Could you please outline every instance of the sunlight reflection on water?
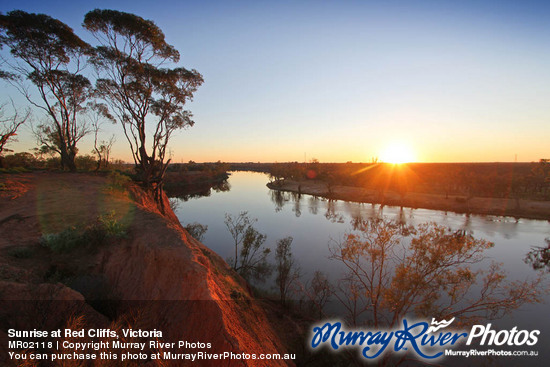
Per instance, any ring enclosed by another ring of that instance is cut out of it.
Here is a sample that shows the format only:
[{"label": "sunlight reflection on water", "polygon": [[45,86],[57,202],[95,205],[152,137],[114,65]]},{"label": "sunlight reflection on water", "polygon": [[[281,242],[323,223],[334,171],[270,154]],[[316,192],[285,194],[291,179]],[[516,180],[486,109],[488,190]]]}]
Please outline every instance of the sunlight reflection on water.
[{"label": "sunlight reflection on water", "polygon": [[[176,213],[183,224],[197,222],[209,226],[202,242],[224,258],[229,258],[234,250],[231,237],[224,224],[224,213],[237,214],[242,211],[247,211],[251,217],[259,219],[254,227],[267,235],[266,245],[274,250],[276,241],[287,236],[293,236],[292,251],[300,266],[305,279],[309,279],[316,270],[323,270],[333,282],[342,272],[342,265],[329,259],[329,241],[341,239],[344,234],[352,230],[351,222],[355,218],[366,219],[379,216],[400,221],[407,224],[416,225],[427,222],[435,222],[455,230],[465,230],[477,237],[493,242],[495,246],[486,252],[488,258],[503,264],[510,280],[522,280],[536,275],[535,271],[524,259],[533,246],[545,246],[545,238],[550,237],[550,225],[548,221],[520,219],[502,217],[459,214],[432,210],[391,207],[341,201],[332,201],[307,195],[298,195],[273,191],[267,188],[268,176],[262,173],[242,172],[233,172],[229,180],[231,190],[224,192],[212,192],[209,197],[193,198],[179,204]],[[494,327],[511,328],[516,325],[521,329],[541,329],[543,333],[550,333],[550,320],[535,316],[547,313],[547,304],[543,304],[527,305],[516,311],[509,317],[493,322]],[[545,345],[542,339],[538,345]]]}]

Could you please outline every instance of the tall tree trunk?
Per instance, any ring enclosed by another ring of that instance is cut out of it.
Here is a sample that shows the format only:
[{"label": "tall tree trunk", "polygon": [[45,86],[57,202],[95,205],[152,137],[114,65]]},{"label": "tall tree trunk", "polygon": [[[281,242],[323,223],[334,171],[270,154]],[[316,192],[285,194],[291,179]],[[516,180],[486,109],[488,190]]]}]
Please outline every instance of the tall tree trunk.
[{"label": "tall tree trunk", "polygon": [[61,147],[61,164],[63,169],[67,168],[72,172],[76,172],[75,155],[77,154],[70,152],[69,153],[65,147]]}]

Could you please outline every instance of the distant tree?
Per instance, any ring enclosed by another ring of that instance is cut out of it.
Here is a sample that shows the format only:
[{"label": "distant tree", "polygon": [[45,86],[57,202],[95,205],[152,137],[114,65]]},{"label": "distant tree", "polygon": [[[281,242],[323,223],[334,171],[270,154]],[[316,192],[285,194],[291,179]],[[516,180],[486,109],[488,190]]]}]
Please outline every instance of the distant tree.
[{"label": "distant tree", "polygon": [[300,276],[300,273],[292,255],[291,246],[293,239],[291,236],[278,240],[277,242],[275,254],[276,284],[279,289],[280,299],[282,306],[286,304],[288,293],[293,284],[297,282]]},{"label": "distant tree", "polygon": [[[179,67],[170,69],[163,66],[167,64],[179,62],[179,52],[166,42],[164,34],[156,24],[133,14],[110,10],[95,9],[86,14],[83,25],[100,42],[92,61],[101,76],[96,83],[97,92],[111,107],[121,122],[126,137],[129,143],[140,180],[147,189],[151,189],[159,203],[162,203],[161,197],[164,174],[170,161],[165,159],[169,140],[174,131],[194,125],[190,111],[184,110],[185,103],[192,98],[195,91],[203,82],[202,76],[196,71]],[[153,131],[152,138],[147,139],[148,131]],[[153,125],[148,130],[148,124]]]},{"label": "distant tree", "polygon": [[225,224],[234,240],[235,252],[235,258],[229,259],[229,263],[233,263],[233,269],[240,273],[246,279],[253,279],[262,280],[271,273],[271,268],[266,260],[270,252],[270,248],[262,247],[266,239],[266,235],[260,233],[252,226],[256,219],[250,219],[247,212],[243,211],[236,216],[225,213]]},{"label": "distant tree", "polygon": [[230,233],[233,239],[234,243],[234,252],[235,254],[233,260],[233,269],[237,270],[238,259],[238,255],[239,247],[242,243],[246,229],[256,220],[252,221],[248,216],[248,212],[242,211],[236,216],[226,213],[225,214],[225,220],[224,222]]},{"label": "distant tree", "polygon": [[5,152],[9,151],[6,146],[10,140],[13,141],[15,136],[17,135],[17,131],[20,126],[27,121],[30,111],[28,111],[22,115],[14,108],[14,113],[9,117],[5,117],[4,113],[6,105],[0,105],[0,168],[4,167],[3,166],[3,156]]},{"label": "distant tree", "polygon": [[21,152],[13,154],[7,155],[3,157],[3,168],[11,168],[20,167],[29,169],[37,167],[39,162],[33,154],[26,152]]},{"label": "distant tree", "polygon": [[[36,133],[40,144],[60,154],[62,166],[72,171],[76,171],[75,158],[78,150],[77,143],[90,131],[77,117],[85,108],[83,104],[91,96],[92,87],[88,79],[81,74],[84,57],[90,53],[91,47],[76,35],[70,27],[58,20],[44,14],[28,13],[20,10],[16,10],[0,16],[0,43],[10,48],[12,59],[3,58],[4,63],[10,70],[9,74],[3,73],[4,77],[21,92],[32,105],[44,111],[48,117],[48,121],[38,126]],[[34,85],[38,91],[38,98],[33,96],[26,81]]]},{"label": "distant tree", "polygon": [[91,128],[94,133],[94,150],[92,151],[97,157],[97,163],[96,170],[100,169],[108,166],[110,153],[113,145],[116,140],[115,136],[113,135],[107,140],[99,140],[99,133],[103,124],[107,121],[114,123],[116,123],[116,121],[109,111],[107,106],[102,103],[98,103],[94,101],[94,102],[88,104],[88,112]]},{"label": "distant tree", "polygon": [[411,184],[410,180],[412,175],[408,174],[409,169],[407,165],[402,165],[400,166],[396,166],[391,172],[391,183],[395,191],[399,194],[400,198],[400,205],[403,209],[404,200],[407,193],[410,189]]},{"label": "distant tree", "polygon": [[323,181],[324,179],[327,189],[327,191],[325,196],[328,198],[333,198],[334,194],[334,190],[336,182],[336,178],[334,173],[332,172],[325,172],[323,176]]},{"label": "distant tree", "polygon": [[318,313],[318,317],[321,318],[324,312],[324,308],[331,296],[334,291],[334,289],[327,277],[323,272],[319,271],[315,271],[314,275],[310,282],[306,285],[304,290],[307,296],[312,303],[314,308]]},{"label": "distant tree", "polygon": [[97,163],[93,156],[92,156],[88,154],[84,155],[78,155],[75,159],[75,163],[79,170],[90,171],[96,169],[97,165]]},{"label": "distant tree", "polygon": [[251,226],[248,226],[245,232],[239,257],[239,261],[236,270],[246,279],[254,279],[260,281],[264,281],[267,276],[271,274],[272,268],[268,262],[266,257],[270,254],[271,249],[263,246],[266,240],[267,236],[259,232]]}]

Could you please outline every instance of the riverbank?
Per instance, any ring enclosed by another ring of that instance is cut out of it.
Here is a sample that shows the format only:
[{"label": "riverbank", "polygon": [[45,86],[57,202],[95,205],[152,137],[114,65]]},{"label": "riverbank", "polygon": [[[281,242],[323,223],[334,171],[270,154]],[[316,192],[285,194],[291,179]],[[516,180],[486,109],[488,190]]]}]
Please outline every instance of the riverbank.
[{"label": "riverbank", "polygon": [[[165,200],[165,214],[160,212],[157,205],[147,193],[123,176],[115,173],[106,177],[98,174],[51,172],[0,175],[0,303],[0,365],[13,366],[21,364],[8,356],[8,330],[56,330],[61,329],[112,330],[114,334],[99,336],[92,341],[104,343],[100,350],[86,350],[98,358],[92,365],[110,364],[110,360],[100,358],[100,353],[121,359],[120,355],[128,352],[137,353],[134,348],[109,348],[110,339],[126,328],[161,331],[163,343],[183,341],[210,345],[205,349],[212,354],[232,353],[237,354],[254,351],[265,353],[286,353],[286,349],[272,327],[260,304],[256,302],[247,284],[216,254],[186,232]],[[148,342],[139,352],[145,354],[149,362],[152,355],[180,352],[167,346],[161,348]],[[226,366],[263,366],[255,360],[226,360]],[[271,363],[278,366],[293,365],[292,361],[278,360]],[[217,366],[219,361],[203,360],[200,366]],[[61,340],[50,333],[43,345]],[[56,351],[42,347],[41,352],[50,355]],[[177,361],[166,360],[165,364],[176,365]],[[81,337],[82,343],[91,342],[89,338]],[[72,353],[70,348],[63,353]]]},{"label": "riverbank", "polygon": [[518,218],[550,220],[550,202],[519,199],[499,198],[475,197],[468,199],[463,196],[430,194],[409,192],[403,198],[396,192],[388,190],[382,193],[375,190],[349,186],[333,186],[329,189],[326,183],[316,180],[301,181],[281,180],[268,183],[267,185],[270,189],[318,196],[338,200],[415,208],[419,208],[472,214],[506,216]]}]

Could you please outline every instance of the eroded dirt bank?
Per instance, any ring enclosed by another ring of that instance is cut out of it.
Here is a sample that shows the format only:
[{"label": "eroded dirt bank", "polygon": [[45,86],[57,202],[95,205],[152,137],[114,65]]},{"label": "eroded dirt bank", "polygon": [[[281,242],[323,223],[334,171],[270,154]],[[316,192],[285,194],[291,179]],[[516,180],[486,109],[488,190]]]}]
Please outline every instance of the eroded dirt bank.
[{"label": "eroded dirt bank", "polygon": [[[169,208],[167,215],[162,215],[149,197],[133,184],[117,182],[111,178],[84,174],[50,173],[32,173],[0,176],[0,349],[0,364],[7,364],[6,333],[11,328],[22,330],[87,327],[117,329],[124,328],[163,330],[163,341],[211,342],[210,353],[284,353],[283,347],[269,324],[263,311],[253,302],[246,284],[214,253],[187,234]],[[55,251],[39,243],[44,233],[59,233],[69,228],[82,228],[90,225],[106,215],[114,216],[114,221],[125,226],[124,235],[98,247],[90,243],[69,250]],[[223,360],[226,366],[263,365],[259,361]],[[195,365],[220,365],[221,361],[203,361]],[[166,361],[163,365],[182,365],[180,361]],[[269,365],[287,365],[281,361],[271,361]],[[149,360],[143,364],[158,365]],[[157,349],[149,352],[163,352]]]}]

